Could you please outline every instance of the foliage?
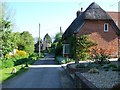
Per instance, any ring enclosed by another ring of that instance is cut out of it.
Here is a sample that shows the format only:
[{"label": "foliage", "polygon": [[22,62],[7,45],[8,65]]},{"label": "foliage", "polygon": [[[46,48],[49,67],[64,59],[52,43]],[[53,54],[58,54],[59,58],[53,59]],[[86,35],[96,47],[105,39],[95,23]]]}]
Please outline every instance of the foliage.
[{"label": "foliage", "polygon": [[75,60],[76,58],[76,45],[77,39],[76,41],[76,36],[71,36],[70,39],[71,43],[70,41],[70,49],[71,47],[70,51],[71,55]]},{"label": "foliage", "polygon": [[0,60],[0,71],[2,67],[2,60]]},{"label": "foliage", "polygon": [[80,64],[80,63],[76,65],[76,68],[84,68],[87,67],[83,64]]},{"label": "foliage", "polygon": [[117,71],[119,67],[118,67],[114,64],[109,64],[102,67],[106,70],[104,71],[107,71],[111,68],[113,71]]},{"label": "foliage", "polygon": [[99,49],[95,48],[97,49],[93,49],[92,52],[92,57],[95,61],[96,62],[101,64],[104,63],[110,63],[110,61],[108,59],[110,58],[110,54],[109,56],[108,52],[106,52],[106,49],[101,48]]},{"label": "foliage", "polygon": [[32,60],[37,60],[38,58],[38,53],[34,53],[28,57]]},{"label": "foliage", "polygon": [[2,53],[4,56],[8,53],[14,49],[14,41],[11,40],[14,38],[14,37],[11,31],[11,25],[12,25],[10,21],[6,20],[5,21],[2,17],[1,21],[2,19],[2,29],[0,30],[1,36],[1,41],[2,49]]},{"label": "foliage", "polygon": [[77,36],[72,36],[71,39],[71,53],[72,53],[74,58],[80,60],[85,60],[89,58],[89,52],[90,52],[89,48],[97,44],[93,41],[89,39],[87,35],[83,35],[79,37]]},{"label": "foliage", "polygon": [[11,29],[12,25],[12,23],[10,21],[6,20],[5,21],[2,17],[1,22],[2,20],[2,29],[0,31],[1,35],[0,39],[1,37],[1,41],[0,42],[2,46],[2,52],[3,56],[4,56],[10,52],[14,50],[13,49],[19,48],[17,49],[22,50],[23,50],[30,54],[32,54],[34,51],[34,40],[31,34],[28,33],[30,32],[25,31],[21,33],[18,32],[14,33],[13,33]]},{"label": "foliage", "polygon": [[13,74],[11,74],[11,72],[13,68],[14,67],[6,68],[5,68],[0,71],[0,75],[2,75],[2,77],[0,77],[0,83],[5,81],[16,76],[17,75],[22,73],[26,71],[27,70],[29,69],[27,68],[22,68],[21,65],[17,65],[19,66],[15,66],[15,67],[17,71],[17,73]]},{"label": "foliage", "polygon": [[62,42],[58,42],[56,47],[55,48],[55,56],[63,55],[62,54]]},{"label": "foliage", "polygon": [[62,40],[61,42],[62,37],[62,33],[60,32],[61,33],[57,33],[55,37],[55,39],[52,45],[53,49],[54,47],[55,56],[62,55]]},{"label": "foliage", "polygon": [[26,58],[28,56],[26,52],[21,50],[16,50],[16,53],[12,55],[8,54],[5,55],[5,58],[9,59],[10,58],[15,58],[17,60],[22,58]]},{"label": "foliage", "polygon": [[27,54],[25,51],[20,50],[16,50],[16,54],[24,58],[28,55]]},{"label": "foliage", "polygon": [[12,59],[6,59],[6,58],[2,60],[2,68],[9,68],[14,66],[14,63]]},{"label": "foliage", "polygon": [[[9,64],[9,62],[14,63],[14,65],[16,66],[16,65],[19,65],[25,63],[27,61],[26,59],[27,59],[28,56],[26,52],[21,50],[16,50],[16,53],[12,55],[8,54],[5,55],[5,58],[2,59],[2,61],[4,64],[5,67],[7,68],[6,66],[9,66],[8,64]],[[12,66],[12,64],[11,65]],[[7,62],[8,62],[8,63]]]},{"label": "foliage", "polygon": [[92,68],[87,72],[92,73],[99,73],[99,70],[96,68]]},{"label": "foliage", "polygon": [[20,36],[20,42],[18,44],[18,48],[19,50],[23,50],[27,52],[27,53],[31,55],[34,51],[34,39],[31,34],[27,31],[25,31],[21,33]]},{"label": "foliage", "polygon": [[54,40],[55,38],[54,43],[59,42],[60,42],[62,38],[62,34],[64,34],[60,32],[56,34]]}]

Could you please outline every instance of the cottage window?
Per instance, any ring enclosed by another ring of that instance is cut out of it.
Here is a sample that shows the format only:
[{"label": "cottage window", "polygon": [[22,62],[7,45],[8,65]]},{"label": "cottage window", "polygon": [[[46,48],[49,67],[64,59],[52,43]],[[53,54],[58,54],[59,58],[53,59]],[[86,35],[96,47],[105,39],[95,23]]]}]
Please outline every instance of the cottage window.
[{"label": "cottage window", "polygon": [[105,23],[104,26],[104,32],[108,32],[108,23]]},{"label": "cottage window", "polygon": [[70,52],[70,44],[63,44],[63,54],[69,54]]}]

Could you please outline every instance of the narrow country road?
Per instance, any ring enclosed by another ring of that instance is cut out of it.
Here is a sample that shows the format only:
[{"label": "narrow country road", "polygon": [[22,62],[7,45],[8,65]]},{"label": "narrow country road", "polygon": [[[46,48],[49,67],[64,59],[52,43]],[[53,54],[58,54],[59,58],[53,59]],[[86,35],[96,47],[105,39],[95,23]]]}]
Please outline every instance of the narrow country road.
[{"label": "narrow country road", "polygon": [[74,87],[70,80],[70,78],[68,78],[64,70],[61,66],[62,65],[56,65],[54,58],[54,57],[55,56],[51,55],[48,54],[45,58],[41,60],[37,60],[34,64],[35,65],[30,66],[30,69],[22,74],[15,77],[9,80],[4,83],[3,82],[2,88],[72,88]]}]

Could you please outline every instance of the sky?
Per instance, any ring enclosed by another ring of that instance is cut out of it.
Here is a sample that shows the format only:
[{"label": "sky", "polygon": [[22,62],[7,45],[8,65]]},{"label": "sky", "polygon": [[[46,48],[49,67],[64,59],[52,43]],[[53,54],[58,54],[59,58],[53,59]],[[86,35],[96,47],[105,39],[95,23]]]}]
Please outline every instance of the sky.
[{"label": "sky", "polygon": [[40,25],[40,36],[43,40],[43,38],[47,32],[51,37],[52,38],[54,38],[55,34],[59,32],[60,30],[60,26],[62,27],[62,31],[64,32],[76,17],[76,13],[82,6],[83,10],[83,11],[94,1],[99,5],[106,11],[118,11],[118,4],[119,0],[84,0],[6,0],[8,6],[12,17],[12,20],[14,24],[13,30],[14,32],[18,32],[29,31],[32,35],[34,38],[39,37],[39,23]]}]

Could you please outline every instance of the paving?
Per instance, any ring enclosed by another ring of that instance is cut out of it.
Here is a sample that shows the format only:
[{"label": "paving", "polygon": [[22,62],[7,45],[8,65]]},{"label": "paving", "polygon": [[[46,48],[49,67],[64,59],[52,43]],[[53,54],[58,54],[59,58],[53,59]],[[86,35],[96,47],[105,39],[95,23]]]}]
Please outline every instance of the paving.
[{"label": "paving", "polygon": [[30,66],[28,71],[25,72],[20,75],[17,76],[3,83],[2,88],[74,88],[74,86],[70,79],[67,75],[63,68],[62,69],[61,65],[56,65],[56,63],[54,59],[54,56],[49,54],[46,57],[41,60],[37,60],[34,64],[35,65]]}]

